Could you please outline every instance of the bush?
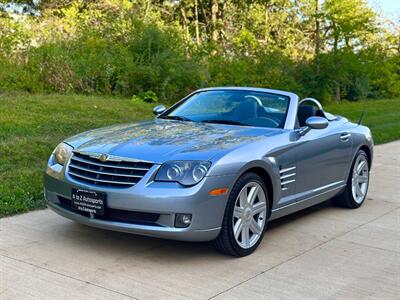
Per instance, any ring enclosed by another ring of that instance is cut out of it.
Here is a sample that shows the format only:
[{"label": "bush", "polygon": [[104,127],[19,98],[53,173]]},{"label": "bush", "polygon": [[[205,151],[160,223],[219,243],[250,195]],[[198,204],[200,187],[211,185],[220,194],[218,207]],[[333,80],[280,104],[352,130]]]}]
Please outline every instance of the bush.
[{"label": "bush", "polygon": [[25,90],[30,92],[47,91],[64,93],[73,92],[89,94],[113,94],[126,96],[139,95],[147,91],[152,91],[166,102],[174,102],[190,91],[204,84],[206,73],[204,67],[195,57],[188,56],[185,49],[179,46],[184,44],[177,33],[171,30],[167,32],[151,25],[139,24],[125,40],[117,42],[100,35],[94,36],[93,33],[84,34],[77,40],[65,42],[49,43],[36,48],[27,49],[20,63],[9,63],[4,59],[0,60],[1,68],[0,72],[1,88],[7,90]]},{"label": "bush", "polygon": [[210,81],[208,85],[215,86],[252,86],[266,88],[282,89],[297,92],[302,91],[302,86],[296,79],[296,64],[291,60],[278,52],[266,53],[259,52],[256,56],[243,56],[239,58],[234,58],[219,56],[209,58]]},{"label": "bush", "polygon": [[129,79],[129,93],[134,94],[150,90],[155,92],[162,100],[167,100],[167,102],[175,102],[190,91],[202,86],[205,79],[206,70],[199,60],[194,56],[188,56],[183,47],[184,43],[175,31],[166,32],[152,26],[140,26],[134,33],[129,46],[129,53],[134,63]]},{"label": "bush", "polygon": [[137,95],[135,95],[132,97],[132,101],[135,103],[145,102],[150,103],[156,103],[158,102],[158,98],[156,94],[152,91],[145,91],[147,92],[142,92]]}]

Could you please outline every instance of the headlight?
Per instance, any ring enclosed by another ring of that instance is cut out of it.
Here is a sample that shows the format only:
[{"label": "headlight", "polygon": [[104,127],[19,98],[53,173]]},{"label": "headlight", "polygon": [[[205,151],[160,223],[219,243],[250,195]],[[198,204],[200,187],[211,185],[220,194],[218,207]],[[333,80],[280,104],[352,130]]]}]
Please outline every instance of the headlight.
[{"label": "headlight", "polygon": [[211,165],[211,163],[207,161],[171,161],[163,164],[158,171],[155,178],[155,181],[164,181],[177,182],[183,185],[188,186],[194,185],[201,181],[207,173]]},{"label": "headlight", "polygon": [[63,165],[67,162],[70,157],[71,157],[73,148],[69,145],[64,143],[60,143],[56,148],[54,151],[54,158],[57,163]]}]

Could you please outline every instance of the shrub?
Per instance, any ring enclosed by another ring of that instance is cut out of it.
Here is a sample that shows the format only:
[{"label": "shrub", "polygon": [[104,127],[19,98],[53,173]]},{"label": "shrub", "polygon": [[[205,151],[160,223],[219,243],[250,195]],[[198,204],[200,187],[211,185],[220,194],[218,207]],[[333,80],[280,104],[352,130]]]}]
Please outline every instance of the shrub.
[{"label": "shrub", "polygon": [[152,91],[145,91],[147,92],[142,92],[137,95],[133,95],[132,100],[132,101],[137,103],[137,102],[141,103],[140,102],[154,103],[158,102],[158,98],[156,94]]},{"label": "shrub", "polygon": [[166,32],[154,26],[141,24],[123,41],[116,42],[110,39],[92,33],[82,34],[79,39],[71,41],[44,44],[36,48],[31,48],[27,50],[21,63],[13,64],[4,59],[0,59],[1,68],[0,75],[1,82],[0,86],[4,89],[15,89],[33,92],[44,90],[64,93],[73,92],[91,94],[114,94],[127,96],[138,95],[147,91],[152,91],[167,103],[174,102],[185,94],[203,84],[206,77],[204,68],[196,56],[190,57],[184,48],[177,45],[184,45],[178,34],[173,31]]}]

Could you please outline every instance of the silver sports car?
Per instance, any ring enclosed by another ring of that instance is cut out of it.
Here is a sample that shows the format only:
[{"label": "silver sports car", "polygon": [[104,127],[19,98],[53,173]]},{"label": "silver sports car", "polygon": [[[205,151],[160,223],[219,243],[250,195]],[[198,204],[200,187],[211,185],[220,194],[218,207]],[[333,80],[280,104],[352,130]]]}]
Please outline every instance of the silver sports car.
[{"label": "silver sports car", "polygon": [[253,252],[262,240],[268,221],[281,217],[332,198],[336,203],[349,208],[356,208],[362,205],[366,197],[373,154],[373,142],[369,128],[351,122],[345,118],[325,112],[318,100],[307,98],[300,101],[297,95],[285,91],[257,88],[222,88],[198,89],[168,109],[158,105],[154,110],[156,119],[137,124],[117,125],[89,131],[70,138],[57,146],[49,159],[45,177],[45,197],[49,207],[62,216],[90,226],[162,238],[192,241],[213,241],[218,250],[234,256],[244,256]]}]

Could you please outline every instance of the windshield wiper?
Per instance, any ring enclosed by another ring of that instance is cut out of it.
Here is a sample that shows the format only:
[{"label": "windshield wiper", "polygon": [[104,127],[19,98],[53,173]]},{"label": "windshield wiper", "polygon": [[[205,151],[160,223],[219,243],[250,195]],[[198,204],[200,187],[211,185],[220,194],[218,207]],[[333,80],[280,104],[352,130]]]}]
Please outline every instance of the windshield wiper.
[{"label": "windshield wiper", "polygon": [[200,122],[205,123],[213,123],[220,124],[237,125],[244,126],[248,126],[250,125],[246,124],[236,121],[232,120],[214,119],[209,119],[211,120],[203,120]]},{"label": "windshield wiper", "polygon": [[186,117],[180,116],[164,116],[166,117],[162,117],[162,119],[180,120],[181,121],[194,121]]}]

